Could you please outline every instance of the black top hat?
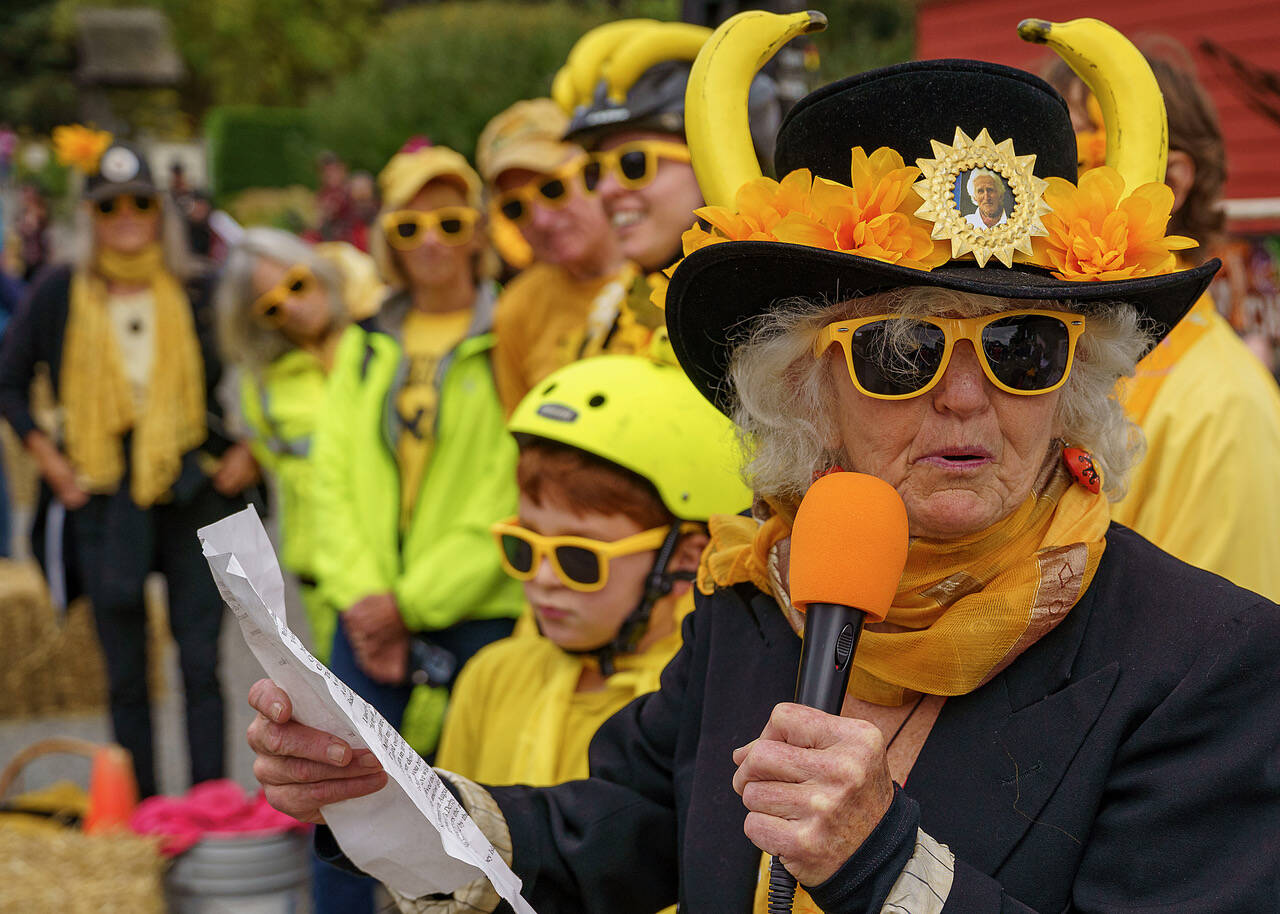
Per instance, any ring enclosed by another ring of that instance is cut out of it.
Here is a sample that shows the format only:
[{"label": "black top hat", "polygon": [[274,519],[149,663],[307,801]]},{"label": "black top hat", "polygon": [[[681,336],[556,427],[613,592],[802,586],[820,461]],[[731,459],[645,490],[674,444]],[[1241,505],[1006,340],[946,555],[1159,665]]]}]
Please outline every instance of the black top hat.
[{"label": "black top hat", "polygon": [[108,146],[99,159],[97,171],[87,177],[84,189],[84,198],[94,202],[129,194],[142,194],[153,196],[158,193],[146,158],[139,147],[125,141],[115,140]]},{"label": "black top hat", "polygon": [[[740,341],[744,327],[779,301],[798,297],[837,301],[908,286],[927,286],[1007,298],[1080,303],[1125,301],[1152,323],[1158,337],[1164,337],[1203,293],[1221,263],[1215,259],[1191,270],[1124,280],[1077,282],[1055,279],[1047,269],[1019,263],[1007,268],[992,258],[981,268],[972,260],[953,261],[927,271],[821,248],[767,241],[726,241],[695,250],[676,269],[666,294],[666,320],[675,354],[695,384],[721,409],[728,406],[724,380],[733,346]],[[908,164],[935,156],[933,141],[949,145],[959,128],[972,138],[985,128],[994,143],[1010,140],[1018,156],[1035,155],[1035,178],[1062,177],[1074,183],[1077,176],[1076,144],[1066,103],[1046,82],[1026,72],[994,64],[965,60],[934,60],[909,63],[864,73],[826,86],[805,97],[792,109],[778,132],[776,159],[779,175],[807,167],[816,176],[847,184],[851,147],[895,149]]]}]

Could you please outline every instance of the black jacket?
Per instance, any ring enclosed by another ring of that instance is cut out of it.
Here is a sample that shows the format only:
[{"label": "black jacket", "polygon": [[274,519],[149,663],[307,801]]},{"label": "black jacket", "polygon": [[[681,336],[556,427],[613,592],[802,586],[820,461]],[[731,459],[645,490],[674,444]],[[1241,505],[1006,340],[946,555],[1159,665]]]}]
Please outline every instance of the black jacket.
[{"label": "black jacket", "polygon": [[[984,687],[947,701],[911,772],[904,794],[919,805],[920,827],[956,854],[956,872],[945,912],[1043,911],[1246,912],[1276,911],[1280,838],[1280,606],[1164,554],[1131,531],[1113,524],[1094,582],[1065,620]],[[732,789],[732,751],[760,734],[774,704],[792,698],[800,645],[771,598],[744,584],[703,599],[684,623],[685,646],[664,672],[660,691],[637,699],[602,726],[590,748],[592,779],[542,789],[492,788],[512,833],[515,872],[525,881],[525,896],[541,914],[572,911],[652,913],[680,896],[683,911],[749,914],[761,855],[743,835],[744,806]],[[848,888],[857,879],[891,885],[898,872],[875,872],[861,853],[813,897],[832,911],[879,911],[879,902]],[[904,801],[893,804],[900,822]]]}]

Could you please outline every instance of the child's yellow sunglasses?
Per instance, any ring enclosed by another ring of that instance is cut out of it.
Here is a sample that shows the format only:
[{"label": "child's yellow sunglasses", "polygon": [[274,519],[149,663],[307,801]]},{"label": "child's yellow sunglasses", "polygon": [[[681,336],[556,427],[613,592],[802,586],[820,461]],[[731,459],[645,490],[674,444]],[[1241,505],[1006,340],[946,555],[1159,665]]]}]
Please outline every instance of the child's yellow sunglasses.
[{"label": "child's yellow sunglasses", "polygon": [[[592,592],[600,590],[607,584],[610,560],[617,557],[656,549],[661,546],[671,529],[669,525],[649,529],[616,541],[608,542],[576,536],[544,536],[517,525],[514,517],[490,527],[499,547],[503,568],[516,580],[527,581],[535,577],[544,558],[549,559],[553,569],[565,586],[578,592]],[[696,529],[696,525],[689,525],[689,529]]]}]

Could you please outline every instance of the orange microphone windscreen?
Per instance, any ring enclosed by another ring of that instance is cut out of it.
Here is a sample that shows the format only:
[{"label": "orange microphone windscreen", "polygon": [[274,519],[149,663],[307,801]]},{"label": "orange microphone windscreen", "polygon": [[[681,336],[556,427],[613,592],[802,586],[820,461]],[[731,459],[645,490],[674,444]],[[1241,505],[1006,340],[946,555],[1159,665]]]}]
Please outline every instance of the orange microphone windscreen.
[{"label": "orange microphone windscreen", "polygon": [[802,611],[811,603],[827,603],[853,607],[866,613],[869,621],[882,621],[889,611],[905,566],[908,542],[908,524],[905,506],[893,486],[875,476],[838,471],[817,479],[805,495],[795,517],[790,544],[790,587],[792,603]]}]

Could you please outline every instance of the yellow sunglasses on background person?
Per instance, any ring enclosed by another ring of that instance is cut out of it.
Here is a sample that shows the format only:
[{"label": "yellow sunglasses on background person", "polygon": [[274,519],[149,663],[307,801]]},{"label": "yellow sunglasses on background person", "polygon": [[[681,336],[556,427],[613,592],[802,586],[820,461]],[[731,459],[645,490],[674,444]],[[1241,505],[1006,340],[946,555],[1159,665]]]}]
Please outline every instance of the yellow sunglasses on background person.
[{"label": "yellow sunglasses on background person", "polygon": [[638,140],[623,144],[608,150],[591,153],[583,170],[583,177],[586,188],[593,192],[606,173],[613,172],[620,185],[629,190],[639,189],[653,181],[656,176],[659,159],[688,163],[692,161],[687,145],[657,140]]},{"label": "yellow sunglasses on background person", "polygon": [[471,207],[457,206],[448,206],[429,211],[405,210],[388,212],[381,217],[381,227],[389,244],[400,250],[412,250],[425,242],[427,231],[432,232],[440,243],[450,246],[464,245],[472,239],[480,213]]},{"label": "yellow sunglasses on background person", "polygon": [[583,189],[587,190],[583,170],[588,161],[587,156],[578,156],[550,174],[542,175],[523,185],[496,196],[493,203],[505,218],[518,225],[523,225],[531,218],[533,205],[537,204],[553,208],[563,207],[571,197],[571,185],[575,179],[581,182]]},{"label": "yellow sunglasses on background person", "polygon": [[289,269],[278,283],[255,300],[252,306],[254,314],[261,323],[276,330],[286,322],[287,315],[283,306],[290,297],[308,294],[314,286],[316,279],[310,268],[303,264],[297,264]]},{"label": "yellow sunglasses on background person", "polygon": [[1076,344],[1085,327],[1085,316],[1068,312],[1026,310],[1002,312],[971,318],[948,318],[895,314],[882,314],[831,323],[820,331],[814,345],[814,357],[820,357],[833,343],[842,346],[850,378],[860,392],[875,399],[896,400],[920,396],[932,389],[946,370],[956,341],[965,338],[973,344],[983,371],[992,384],[1004,392],[1021,395],[1036,395],[1055,391],[1065,383],[1072,367]]},{"label": "yellow sunglasses on background person", "polygon": [[[549,559],[556,574],[566,587],[579,592],[592,592],[600,590],[607,584],[609,563],[615,557],[653,550],[661,546],[671,529],[670,525],[648,529],[617,541],[607,542],[576,536],[544,536],[517,525],[514,517],[490,527],[498,545],[504,569],[512,577],[521,581],[528,581],[535,577],[544,558]],[[697,529],[696,525],[682,526],[682,532]]]},{"label": "yellow sunglasses on background person", "polygon": [[118,196],[97,201],[95,205],[97,212],[103,216],[111,216],[126,210],[131,210],[136,213],[147,214],[156,210],[157,206],[157,201],[155,197],[145,194],[123,194]]}]

